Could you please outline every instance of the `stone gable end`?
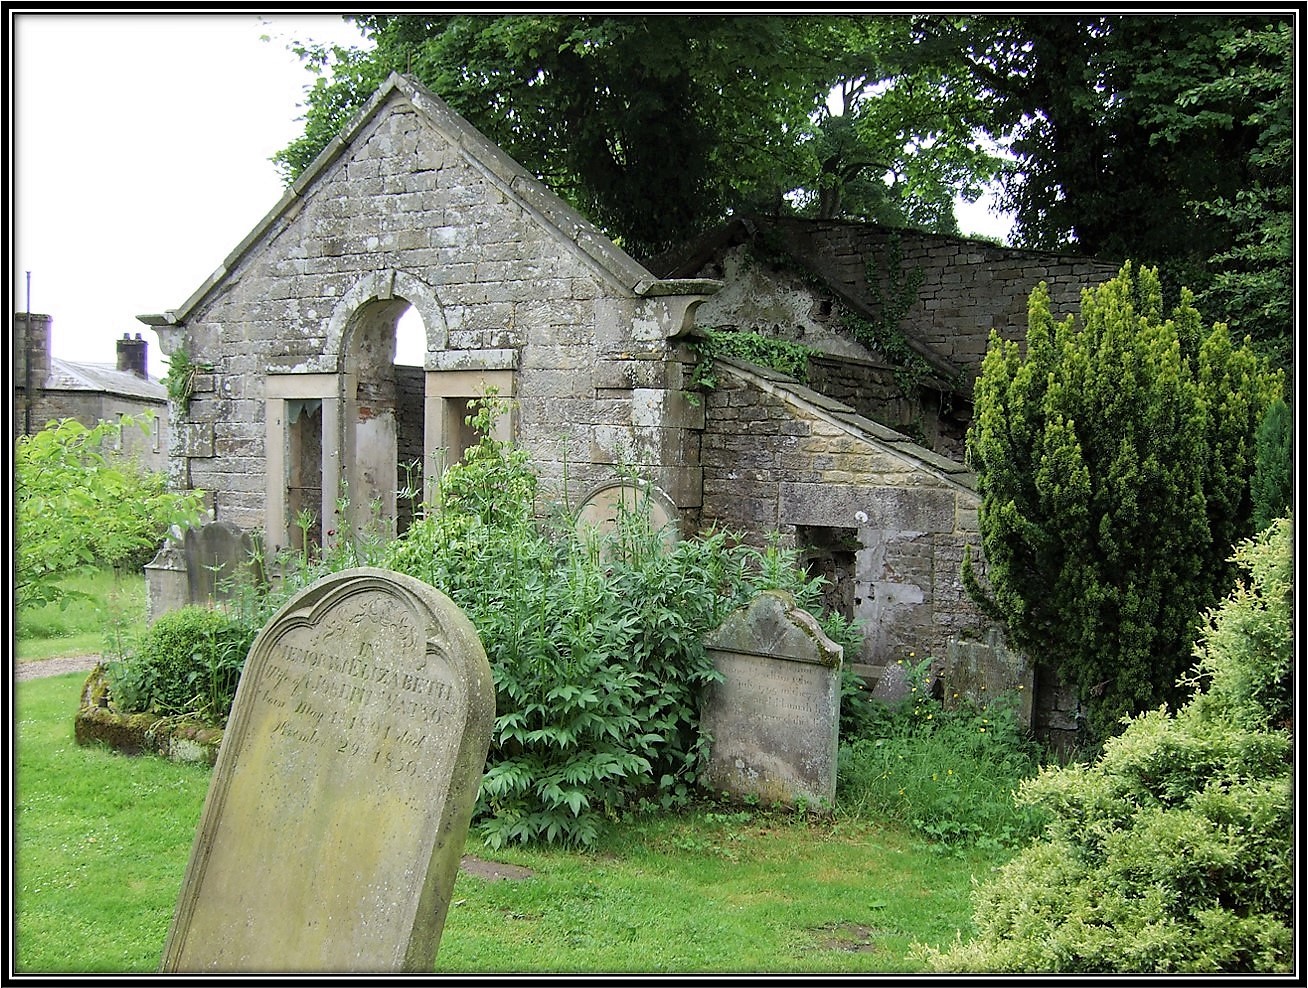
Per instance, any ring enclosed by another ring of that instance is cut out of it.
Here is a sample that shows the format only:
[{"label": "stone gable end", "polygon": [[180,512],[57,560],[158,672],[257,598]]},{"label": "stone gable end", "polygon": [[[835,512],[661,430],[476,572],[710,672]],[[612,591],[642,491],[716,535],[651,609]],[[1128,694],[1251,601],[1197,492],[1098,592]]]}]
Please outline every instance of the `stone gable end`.
[{"label": "stone gable end", "polygon": [[[181,310],[143,319],[158,326],[167,353],[184,353],[201,371],[169,458],[175,483],[206,490],[215,515],[246,528],[265,528],[274,546],[293,543],[304,511],[314,515],[313,539],[365,523],[365,507],[379,500],[384,523],[403,528],[408,510],[396,497],[415,467],[428,494],[443,464],[457,459],[473,439],[464,423],[469,402],[491,387],[516,404],[498,428],[527,447],[545,480],[562,480],[567,462],[576,490],[608,478],[620,463],[643,467],[679,506],[695,509],[699,496],[697,417],[684,392],[674,338],[691,323],[690,310],[719,285],[657,280],[420,85],[394,77]],[[412,307],[422,320],[426,343],[421,369],[393,365],[397,321]],[[353,505],[347,518],[335,512],[342,491]]]}]

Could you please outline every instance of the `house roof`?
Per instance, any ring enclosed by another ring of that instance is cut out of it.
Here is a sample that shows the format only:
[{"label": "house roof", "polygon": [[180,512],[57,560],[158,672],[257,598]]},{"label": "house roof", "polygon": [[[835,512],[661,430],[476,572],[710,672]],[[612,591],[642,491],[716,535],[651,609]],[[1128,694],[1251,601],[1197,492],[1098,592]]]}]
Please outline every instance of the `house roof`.
[{"label": "house roof", "polygon": [[618,286],[637,296],[708,294],[721,287],[719,282],[700,279],[659,279],[619,247],[600,230],[411,76],[394,73],[295,181],[265,218],[244,238],[202,286],[177,309],[138,317],[145,324],[155,326],[179,325],[215,290],[276,223],[298,210],[301,200],[312,195],[315,182],[342,156],[356,138],[396,97],[406,99],[470,164],[498,186],[506,196],[526,209]]},{"label": "house roof", "polygon": [[153,402],[167,402],[167,389],[161,383],[142,378],[131,372],[119,370],[113,365],[75,362],[52,358],[50,362],[50,371],[43,386],[46,391],[71,391],[96,392]]}]

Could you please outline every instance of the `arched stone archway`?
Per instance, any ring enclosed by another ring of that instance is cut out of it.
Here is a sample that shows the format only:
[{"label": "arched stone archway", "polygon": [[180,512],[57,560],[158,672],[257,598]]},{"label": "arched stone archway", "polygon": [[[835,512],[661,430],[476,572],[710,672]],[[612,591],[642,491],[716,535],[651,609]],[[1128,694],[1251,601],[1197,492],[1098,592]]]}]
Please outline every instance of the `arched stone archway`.
[{"label": "arched stone archway", "polygon": [[[431,495],[442,464],[457,461],[469,441],[463,421],[470,401],[492,386],[505,398],[514,395],[514,354],[498,351],[448,351],[448,328],[442,304],[430,286],[407,272],[386,270],[363,275],[340,299],[329,317],[322,355],[314,361],[270,373],[266,380],[268,472],[267,530],[272,546],[301,545],[302,540],[329,545],[342,531],[369,532],[387,537],[402,533],[412,521],[418,504]],[[411,308],[421,319],[425,344],[421,367],[395,364],[398,322]],[[310,513],[329,522],[313,524],[304,540],[297,521]],[[497,439],[510,438],[511,424],[497,423]],[[344,518],[338,511],[344,501],[348,506]]]}]

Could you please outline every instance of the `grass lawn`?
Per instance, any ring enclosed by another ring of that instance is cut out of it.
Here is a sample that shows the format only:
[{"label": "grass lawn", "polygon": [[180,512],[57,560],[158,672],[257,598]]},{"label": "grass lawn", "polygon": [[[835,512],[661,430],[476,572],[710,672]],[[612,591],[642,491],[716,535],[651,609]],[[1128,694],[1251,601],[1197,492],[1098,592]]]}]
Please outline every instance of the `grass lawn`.
[{"label": "grass lawn", "polygon": [[108,569],[68,578],[64,585],[76,592],[87,596],[69,599],[64,606],[52,604],[20,611],[16,623],[15,647],[17,660],[25,661],[77,655],[100,654],[104,651],[107,639],[110,635],[142,632],[146,625],[146,587],[143,573],[123,575]]},{"label": "grass lawn", "polygon": [[[707,805],[692,813],[639,820],[616,827],[597,850],[586,853],[537,848],[489,849],[471,837],[466,852],[529,869],[527,878],[496,880],[460,873],[436,962],[441,972],[908,972],[922,969],[912,954],[914,942],[941,946],[971,931],[971,884],[1006,859],[1009,851],[943,851],[896,827],[842,812],[824,819]],[[83,676],[73,674],[17,683],[15,702],[13,885],[15,966],[18,973],[156,972],[209,780],[209,769],[75,744],[72,721]]]}]

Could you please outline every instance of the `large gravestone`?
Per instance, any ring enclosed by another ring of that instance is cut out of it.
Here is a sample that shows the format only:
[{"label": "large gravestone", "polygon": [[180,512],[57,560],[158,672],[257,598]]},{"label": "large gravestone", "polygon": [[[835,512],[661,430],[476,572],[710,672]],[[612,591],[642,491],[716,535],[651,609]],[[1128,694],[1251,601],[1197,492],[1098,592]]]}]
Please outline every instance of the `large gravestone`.
[{"label": "large gravestone", "polygon": [[416,579],[379,569],[360,568],[329,576],[299,593],[278,612],[256,638],[246,663],[212,779],[163,957],[163,971],[432,971],[482,772],[494,719],[494,690],[488,661],[471,622],[443,594]]},{"label": "large gravestone", "polygon": [[788,593],[773,591],[761,594],[750,607],[736,612],[705,640],[721,680],[709,688],[700,728],[711,736],[708,761],[701,784],[739,799],[755,797],[765,803],[831,805],[835,796],[842,648],[824,634],[812,615],[799,608]]}]

